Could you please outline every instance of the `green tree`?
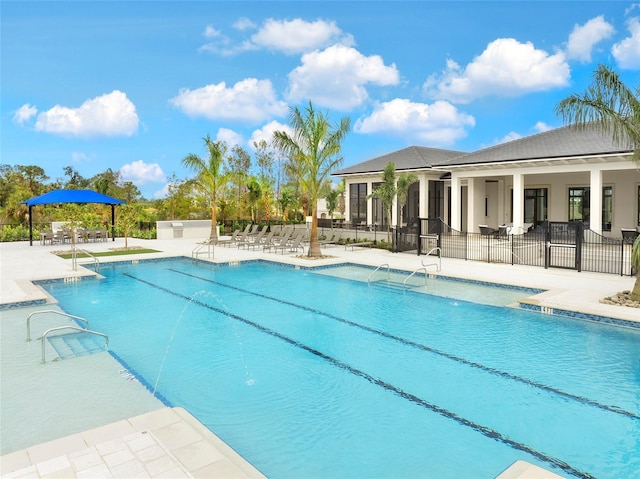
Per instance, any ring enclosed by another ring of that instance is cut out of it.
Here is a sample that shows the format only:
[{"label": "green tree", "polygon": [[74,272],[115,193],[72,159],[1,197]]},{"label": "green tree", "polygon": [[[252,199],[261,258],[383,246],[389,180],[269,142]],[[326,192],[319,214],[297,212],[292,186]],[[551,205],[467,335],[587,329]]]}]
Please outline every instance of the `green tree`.
[{"label": "green tree", "polygon": [[327,115],[315,110],[310,102],[303,112],[296,107],[290,109],[289,122],[294,131],[292,136],[283,131],[275,131],[274,136],[274,146],[282,151],[298,165],[298,176],[302,187],[302,191],[308,195],[309,202],[312,213],[312,219],[310,237],[309,257],[318,257],[322,255],[318,238],[317,215],[317,203],[321,187],[332,171],[342,163],[342,142],[350,130],[350,118],[343,117],[338,125],[331,125]]},{"label": "green tree", "polygon": [[283,221],[286,222],[287,220],[287,213],[289,208],[296,203],[296,193],[294,189],[290,187],[286,187],[281,190],[280,195],[277,199],[277,202],[280,209]]},{"label": "green tree", "polygon": [[[89,187],[90,181],[85,178],[76,170],[71,166],[67,166],[63,168],[64,174],[68,179],[61,185],[65,189],[84,189]],[[111,171],[110,169],[107,171]]]},{"label": "green tree", "polygon": [[140,204],[127,204],[118,206],[116,226],[118,232],[125,238],[125,249],[128,249],[128,238],[136,227],[142,214],[142,209]]},{"label": "green tree", "polygon": [[391,243],[390,228],[392,220],[392,211],[393,201],[397,192],[395,163],[390,162],[384,167],[382,180],[379,186],[372,191],[368,198],[374,197],[380,200],[383,213],[387,219],[387,241]]},{"label": "green tree", "polygon": [[183,158],[182,163],[184,166],[195,171],[197,176],[193,179],[193,183],[208,200],[211,210],[211,226],[210,239],[214,241],[218,240],[217,227],[217,199],[228,180],[228,173],[223,173],[224,159],[226,148],[225,143],[220,141],[216,142],[212,141],[208,134],[203,140],[208,154],[207,158],[204,159],[195,154],[190,154]]},{"label": "green tree", "polygon": [[[574,94],[563,100],[557,105],[555,111],[567,123],[572,124],[579,128],[584,128],[594,125],[602,131],[613,135],[614,140],[627,147],[634,150],[632,158],[636,163],[640,163],[640,87],[633,89],[622,82],[618,73],[603,65],[599,65],[593,75],[592,83],[588,86],[586,92],[582,95]],[[635,301],[640,301],[640,245],[640,235],[633,244],[632,262],[636,268],[636,281],[630,297]]]},{"label": "green tree", "polygon": [[243,216],[246,215],[248,205],[247,203],[248,183],[250,180],[251,157],[240,145],[234,145],[226,160],[229,181],[235,186],[233,195],[238,213]]},{"label": "green tree", "polygon": [[329,214],[331,221],[331,229],[333,229],[333,215],[338,206],[339,198],[339,193],[338,189],[332,188],[330,183],[328,190],[325,193],[324,199],[325,198],[327,210]]},{"label": "green tree", "polygon": [[406,206],[407,199],[409,187],[420,179],[413,173],[408,173],[404,172],[398,176],[397,185],[397,192],[396,192],[398,208],[398,225],[401,225],[403,223],[402,212],[403,207]]},{"label": "green tree", "polygon": [[346,201],[345,197],[346,191],[346,182],[344,178],[339,182],[337,190],[339,198],[338,203],[338,209],[343,219],[346,211]]},{"label": "green tree", "polygon": [[248,191],[248,202],[250,209],[252,222],[256,222],[256,211],[258,202],[262,197],[262,189],[260,183],[257,178],[253,177],[249,181],[247,185]]}]

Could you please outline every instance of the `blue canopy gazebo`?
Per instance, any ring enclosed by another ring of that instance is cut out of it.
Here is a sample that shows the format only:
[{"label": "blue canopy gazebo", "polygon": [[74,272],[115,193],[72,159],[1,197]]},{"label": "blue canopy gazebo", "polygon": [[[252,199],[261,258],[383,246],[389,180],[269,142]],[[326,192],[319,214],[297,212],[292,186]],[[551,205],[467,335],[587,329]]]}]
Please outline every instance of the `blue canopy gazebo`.
[{"label": "blue canopy gazebo", "polygon": [[33,246],[32,209],[33,206],[49,204],[59,204],[66,203],[87,204],[91,203],[111,205],[111,218],[112,238],[115,242],[115,205],[125,204],[125,202],[118,199],[107,196],[92,190],[68,190],[60,189],[51,191],[45,194],[23,201],[22,204],[26,204],[29,208],[29,233],[30,245]]}]

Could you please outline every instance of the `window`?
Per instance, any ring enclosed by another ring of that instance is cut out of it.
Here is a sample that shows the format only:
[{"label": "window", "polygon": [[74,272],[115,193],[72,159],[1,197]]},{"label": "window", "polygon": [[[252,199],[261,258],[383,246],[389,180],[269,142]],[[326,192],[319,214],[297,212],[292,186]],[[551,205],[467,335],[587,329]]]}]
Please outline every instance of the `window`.
[{"label": "window", "polygon": [[571,187],[569,190],[569,214],[568,221],[581,221],[585,223],[589,223],[590,215],[590,187]]},{"label": "window", "polygon": [[[573,187],[569,189],[569,221],[582,221],[588,225],[590,220],[590,187]],[[612,216],[613,208],[613,192],[611,186],[604,186],[602,190],[602,210],[601,214],[603,231],[611,231]]]},{"label": "window", "polygon": [[602,208],[602,231],[611,231],[612,223],[612,214],[613,206],[612,187],[610,186],[603,187]]},{"label": "window", "polygon": [[357,184],[350,184],[350,215],[352,224],[356,225],[362,223],[367,223],[367,183],[359,183]]},{"label": "window", "polygon": [[547,202],[548,192],[547,188],[528,188],[524,190],[524,222],[534,224],[535,226],[547,220]]}]

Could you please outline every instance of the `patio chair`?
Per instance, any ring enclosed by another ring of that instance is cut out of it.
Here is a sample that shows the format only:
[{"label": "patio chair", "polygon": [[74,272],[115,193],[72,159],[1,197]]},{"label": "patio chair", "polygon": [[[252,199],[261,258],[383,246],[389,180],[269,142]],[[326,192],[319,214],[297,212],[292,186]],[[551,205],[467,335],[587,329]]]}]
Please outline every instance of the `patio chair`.
[{"label": "patio chair", "polygon": [[61,230],[57,230],[54,235],[54,240],[56,243],[63,244],[65,243],[68,237],[68,236],[65,231]]},{"label": "patio chair", "polygon": [[275,246],[274,247],[275,252],[282,251],[281,255],[286,251],[293,252],[297,252],[298,248],[305,249],[301,244],[305,236],[305,232],[300,232],[290,244],[289,241],[284,241],[284,245],[280,244]]},{"label": "patio chair", "polygon": [[286,246],[290,238],[291,234],[287,232],[286,234],[273,239],[271,243],[263,245],[263,251],[271,250],[273,248],[282,247]]},{"label": "patio chair", "polygon": [[238,238],[239,233],[240,235],[240,230],[236,229],[232,234],[230,238],[231,239],[222,240],[218,240],[216,244],[217,245],[222,246],[233,245],[237,244]]},{"label": "patio chair", "polygon": [[331,238],[319,241],[320,245],[321,246],[325,246],[338,244],[339,241],[341,237],[341,232],[339,232],[332,235]]},{"label": "patio chair", "polygon": [[47,231],[42,231],[40,234],[40,240],[41,244],[45,245],[48,242],[53,245],[54,237],[53,231],[49,230],[45,230]]},{"label": "patio chair", "polygon": [[267,228],[266,224],[254,237],[248,236],[245,240],[237,241],[237,244],[238,248],[247,246],[256,243],[260,244],[265,233]]},{"label": "patio chair", "polygon": [[263,247],[266,245],[272,244],[275,233],[274,231],[270,231],[267,235],[268,236],[263,236],[262,239],[246,244],[246,247],[249,248],[254,249],[258,247]]},{"label": "patio chair", "polygon": [[499,231],[486,225],[479,225],[480,233],[482,236],[497,237]]}]

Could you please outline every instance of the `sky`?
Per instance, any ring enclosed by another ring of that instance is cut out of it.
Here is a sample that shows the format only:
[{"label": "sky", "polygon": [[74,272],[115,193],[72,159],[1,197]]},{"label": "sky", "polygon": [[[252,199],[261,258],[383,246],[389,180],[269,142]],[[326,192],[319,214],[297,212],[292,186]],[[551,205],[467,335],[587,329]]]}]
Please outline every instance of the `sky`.
[{"label": "sky", "polygon": [[334,124],[349,116],[352,129],[343,142],[344,167],[413,145],[470,152],[564,125],[553,110],[559,101],[572,94],[584,92],[598,63],[611,67],[634,89],[640,85],[640,3],[616,1],[257,1],[0,1],[0,164],[39,165],[52,180],[64,179],[64,168],[70,166],[87,178],[110,168],[137,185],[147,199],[163,197],[173,176],[183,180],[194,175],[180,163],[191,152],[206,158],[203,137],[241,146],[254,157],[254,142],[270,139],[274,130],[288,130],[290,108],[312,106],[328,114]]}]

